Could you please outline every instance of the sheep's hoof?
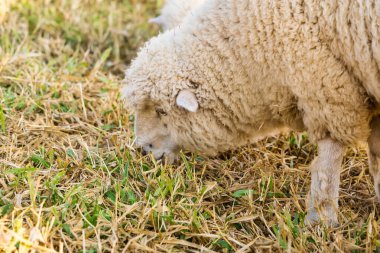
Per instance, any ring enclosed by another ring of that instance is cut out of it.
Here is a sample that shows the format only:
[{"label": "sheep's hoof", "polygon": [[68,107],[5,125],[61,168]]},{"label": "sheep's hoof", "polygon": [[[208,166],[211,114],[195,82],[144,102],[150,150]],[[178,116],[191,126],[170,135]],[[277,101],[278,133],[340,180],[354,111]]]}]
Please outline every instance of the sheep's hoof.
[{"label": "sheep's hoof", "polygon": [[310,209],[304,221],[305,226],[313,227],[319,224],[324,225],[328,227],[338,227],[339,223],[337,218],[337,214],[334,212],[329,212],[319,213],[314,207],[311,211]]}]

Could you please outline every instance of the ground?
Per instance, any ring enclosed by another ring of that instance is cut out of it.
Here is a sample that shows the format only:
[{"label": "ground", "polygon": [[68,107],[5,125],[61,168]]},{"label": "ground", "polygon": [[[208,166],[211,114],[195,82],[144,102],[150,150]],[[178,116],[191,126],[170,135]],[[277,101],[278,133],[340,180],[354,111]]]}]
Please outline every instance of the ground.
[{"label": "ground", "polygon": [[0,0],[0,252],[252,252],[272,252],[284,251],[301,252],[324,251],[347,252],[380,251],[380,231],[379,210],[368,169],[365,147],[348,148],[344,164],[340,194],[339,227],[334,229],[322,227],[310,229],[302,225],[305,214],[305,201],[310,184],[310,173],[307,167],[316,153],[316,146],[309,142],[305,133],[291,133],[277,138],[273,137],[215,158],[206,158],[196,154],[183,154],[179,166],[165,166],[139,154],[133,147],[132,117],[126,112],[120,99],[119,89],[122,84],[123,72],[143,42],[158,33],[158,28],[148,23],[148,19],[154,16],[162,3],[150,0]]}]

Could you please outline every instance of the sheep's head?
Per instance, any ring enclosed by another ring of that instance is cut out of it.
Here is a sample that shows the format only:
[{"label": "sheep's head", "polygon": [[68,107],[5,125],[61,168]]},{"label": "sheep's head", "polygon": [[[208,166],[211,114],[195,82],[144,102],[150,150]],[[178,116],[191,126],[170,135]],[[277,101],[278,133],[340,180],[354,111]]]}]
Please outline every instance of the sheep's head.
[{"label": "sheep's head", "polygon": [[165,158],[170,164],[176,159],[179,152],[185,146],[189,149],[198,149],[185,141],[182,134],[189,135],[186,131],[188,127],[181,127],[181,124],[187,124],[186,121],[191,118],[188,114],[193,114],[197,113],[199,106],[196,96],[191,90],[186,89],[179,91],[175,99],[175,106],[168,107],[167,101],[155,101],[148,96],[142,95],[141,90],[137,91],[133,86],[126,86],[123,91],[123,95],[129,108],[134,112],[134,118],[135,144],[143,149],[143,153],[150,153],[158,160]]},{"label": "sheep's head", "polygon": [[175,31],[171,30],[150,40],[140,52],[127,71],[125,80],[126,84],[122,92],[128,111],[135,114],[135,143],[147,152],[151,152],[156,159],[166,157],[172,162],[180,150],[190,151],[212,156],[234,147],[236,136],[244,137],[242,133],[235,131],[235,124],[231,119],[230,111],[224,108],[211,86],[208,79],[203,77],[199,68],[186,57],[180,54],[182,42],[179,38],[175,36]]},{"label": "sheep's head", "polygon": [[158,105],[150,101],[145,101],[135,112],[135,120],[134,124],[135,134],[135,144],[143,149],[143,153],[152,153],[155,159],[159,160],[165,157],[169,162],[173,162],[179,149],[178,145],[173,137],[168,125],[167,112]]}]

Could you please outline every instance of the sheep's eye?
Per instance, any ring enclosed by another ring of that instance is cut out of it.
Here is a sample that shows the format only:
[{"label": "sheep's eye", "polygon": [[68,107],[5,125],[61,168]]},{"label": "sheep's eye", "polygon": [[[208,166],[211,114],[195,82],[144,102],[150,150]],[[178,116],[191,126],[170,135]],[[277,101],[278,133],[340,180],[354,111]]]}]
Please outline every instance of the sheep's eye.
[{"label": "sheep's eye", "polygon": [[164,110],[160,108],[156,108],[156,113],[160,116],[166,116],[167,114]]}]

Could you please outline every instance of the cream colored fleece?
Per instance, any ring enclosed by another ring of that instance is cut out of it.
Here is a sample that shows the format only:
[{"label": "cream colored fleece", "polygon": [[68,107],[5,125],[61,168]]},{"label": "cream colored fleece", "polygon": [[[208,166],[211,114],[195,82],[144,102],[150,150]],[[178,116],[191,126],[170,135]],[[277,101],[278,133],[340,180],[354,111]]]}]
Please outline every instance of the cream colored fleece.
[{"label": "cream colored fleece", "polygon": [[[316,141],[329,137],[343,144],[354,144],[359,141],[366,141],[370,131],[369,122],[373,112],[369,102],[371,96],[380,101],[378,57],[379,45],[379,17],[378,13],[380,1],[365,1],[364,7],[357,1],[348,1],[352,5],[347,7],[345,1],[332,0],[320,1],[309,0],[279,1],[253,0],[208,0],[193,15],[189,15],[181,26],[162,34],[148,42],[133,62],[126,75],[127,87],[124,92],[127,99],[127,104],[132,109],[148,100],[160,105],[167,113],[165,120],[175,141],[181,148],[213,154],[233,148],[287,127],[307,131],[312,139]],[[186,112],[175,104],[177,93],[184,89],[190,89],[197,97],[200,109],[195,113]]]}]

